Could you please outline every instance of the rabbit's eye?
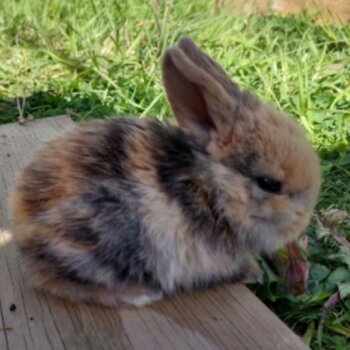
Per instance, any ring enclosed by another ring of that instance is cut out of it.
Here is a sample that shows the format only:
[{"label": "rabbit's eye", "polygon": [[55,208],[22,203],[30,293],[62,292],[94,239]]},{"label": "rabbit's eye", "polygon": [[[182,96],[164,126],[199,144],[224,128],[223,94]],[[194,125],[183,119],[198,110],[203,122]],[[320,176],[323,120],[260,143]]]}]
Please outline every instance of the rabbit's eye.
[{"label": "rabbit's eye", "polygon": [[275,193],[279,193],[280,192],[282,187],[282,183],[280,181],[267,177],[258,177],[257,176],[256,181],[259,187],[263,190],[267,192]]}]

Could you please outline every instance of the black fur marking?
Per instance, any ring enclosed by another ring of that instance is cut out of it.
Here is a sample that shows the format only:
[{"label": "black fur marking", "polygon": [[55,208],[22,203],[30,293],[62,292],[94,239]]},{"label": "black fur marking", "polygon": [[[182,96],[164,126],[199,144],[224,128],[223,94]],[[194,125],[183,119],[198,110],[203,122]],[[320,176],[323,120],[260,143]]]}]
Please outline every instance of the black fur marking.
[{"label": "black fur marking", "polygon": [[196,194],[197,190],[193,172],[195,166],[194,145],[186,134],[179,129],[172,128],[165,131],[164,129],[159,132],[155,131],[155,139],[156,158],[158,161],[158,173],[159,179],[165,190],[171,198],[175,198],[180,204],[186,214],[197,224],[207,222],[206,214],[202,209],[200,203],[196,203]]},{"label": "black fur marking", "polygon": [[142,232],[142,228],[135,203],[140,195],[135,187],[127,183],[120,182],[117,188],[112,189],[102,186],[96,192],[89,194],[89,198],[84,198],[97,208],[93,223],[99,241],[93,249],[92,253],[95,257],[97,262],[103,266],[108,266],[113,268],[116,280],[123,282],[148,283],[154,285],[158,284],[153,279],[151,271],[147,271],[145,258],[146,256],[144,238]]},{"label": "black fur marking", "polygon": [[63,267],[64,268],[56,268],[56,271],[55,271],[58,276],[70,282],[75,283],[86,286],[96,285],[97,284],[89,280],[81,277],[78,275],[77,271]]},{"label": "black fur marking", "polygon": [[83,223],[80,225],[76,223],[75,223],[74,227],[70,228],[68,232],[67,233],[68,237],[72,237],[75,243],[88,244],[93,245],[97,243],[98,241],[98,236],[97,236],[95,231],[90,227]]},{"label": "black fur marking", "polygon": [[32,239],[22,246],[22,252],[39,264],[51,268],[56,275],[75,283],[84,284],[96,284],[93,275],[85,277],[85,271],[81,271],[80,263],[89,265],[89,259],[94,259],[97,274],[99,267],[111,268],[114,273],[115,281],[147,284],[151,287],[158,288],[159,284],[149,269],[147,269],[148,245],[147,238],[143,231],[137,209],[137,199],[141,195],[135,186],[126,181],[121,180],[117,182],[112,181],[107,184],[96,185],[95,189],[74,199],[52,213],[47,213],[37,218],[37,223],[51,223],[56,236],[66,237],[67,243],[71,242],[83,248],[85,244],[91,245],[88,250],[81,250],[81,256],[76,258],[73,254],[65,256],[60,256],[59,250],[41,239]]},{"label": "black fur marking", "polygon": [[126,175],[125,165],[128,159],[128,156],[125,145],[125,139],[130,136],[133,132],[137,131],[138,127],[132,119],[120,118],[114,118],[105,123],[105,130],[98,139],[98,142],[89,142],[89,133],[84,134],[87,139],[85,147],[80,155],[79,162],[83,168],[85,173],[87,172],[95,178],[99,176],[118,178],[124,178]]},{"label": "black fur marking", "polygon": [[220,244],[219,233],[223,236],[230,231],[227,221],[223,219],[215,209],[215,190],[211,188],[210,179],[204,184],[200,179],[205,172],[206,164],[200,164],[198,158],[198,154],[204,155],[199,146],[187,135],[179,128],[174,127],[158,130],[156,124],[153,128],[154,136],[154,147],[157,151],[155,157],[158,162],[158,174],[160,182],[168,196],[177,200],[186,216],[190,219],[194,226],[195,232],[199,232],[204,235],[207,231],[207,238],[213,245]]}]

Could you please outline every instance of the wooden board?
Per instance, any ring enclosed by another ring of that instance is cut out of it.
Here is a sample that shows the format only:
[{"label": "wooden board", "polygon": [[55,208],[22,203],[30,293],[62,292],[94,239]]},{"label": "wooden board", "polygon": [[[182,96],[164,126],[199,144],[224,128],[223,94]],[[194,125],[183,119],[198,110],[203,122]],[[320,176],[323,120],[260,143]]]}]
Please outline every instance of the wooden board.
[{"label": "wooden board", "polygon": [[[28,284],[26,272],[11,236],[7,210],[7,197],[15,182],[15,173],[29,160],[32,153],[42,145],[45,140],[73,127],[73,123],[67,117],[61,116],[34,121],[26,126],[11,124],[0,126],[0,349],[22,350],[123,349],[179,349],[183,350],[190,349],[250,349],[307,349],[302,341],[290,330],[243,285],[225,285],[210,290],[180,295],[140,309],[129,308],[120,310],[82,303],[74,304],[58,299],[32,289]],[[11,311],[11,304],[16,305],[16,309]]]}]

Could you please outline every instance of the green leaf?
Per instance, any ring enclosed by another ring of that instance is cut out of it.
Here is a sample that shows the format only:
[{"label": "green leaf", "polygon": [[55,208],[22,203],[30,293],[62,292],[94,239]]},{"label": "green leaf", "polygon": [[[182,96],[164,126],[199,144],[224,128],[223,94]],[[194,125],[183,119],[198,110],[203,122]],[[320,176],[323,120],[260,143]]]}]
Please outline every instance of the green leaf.
[{"label": "green leaf", "polygon": [[341,282],[343,283],[338,283],[338,287],[340,298],[343,299],[348,298],[346,297],[350,296],[350,282]]},{"label": "green leaf", "polygon": [[278,276],[272,270],[268,264],[263,257],[259,256],[258,256],[255,258],[259,261],[260,265],[264,272],[267,278],[268,283],[277,282],[278,280]]},{"label": "green leaf", "polygon": [[309,346],[310,346],[312,338],[313,338],[315,331],[315,323],[313,322],[311,322],[308,326],[303,336],[302,337],[303,341]]},{"label": "green leaf", "polygon": [[326,287],[330,289],[334,289],[337,285],[337,284],[346,280],[350,279],[350,272],[347,268],[343,266],[339,266],[331,273],[326,282]]},{"label": "green leaf", "polygon": [[350,337],[350,328],[344,326],[327,323],[325,326],[332,331],[347,337]]},{"label": "green leaf", "polygon": [[344,154],[343,154],[339,160],[338,164],[342,166],[350,165],[350,153],[346,153]]},{"label": "green leaf", "polygon": [[348,267],[349,271],[350,269],[350,249],[344,246],[341,246],[338,252],[334,254],[329,255],[329,259],[340,262],[345,263]]},{"label": "green leaf", "polygon": [[323,265],[319,264],[316,263],[311,265],[309,277],[310,281],[314,281],[321,282],[329,276],[331,272],[331,270],[327,267]]}]

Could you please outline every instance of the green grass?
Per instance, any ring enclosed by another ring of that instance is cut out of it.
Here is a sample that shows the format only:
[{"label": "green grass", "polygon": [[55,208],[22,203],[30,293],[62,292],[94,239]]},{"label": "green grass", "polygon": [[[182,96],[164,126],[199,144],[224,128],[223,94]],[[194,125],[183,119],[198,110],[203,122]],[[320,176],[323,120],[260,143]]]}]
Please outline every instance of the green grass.
[{"label": "green grass", "polygon": [[[163,119],[171,116],[163,91],[160,74],[160,59],[165,49],[184,35],[190,36],[222,65],[241,87],[250,88],[264,100],[287,112],[299,120],[322,157],[324,183],[317,209],[336,208],[350,210],[350,25],[342,26],[317,25],[304,14],[297,18],[275,16],[266,18],[255,16],[232,15],[223,10],[214,13],[214,1],[154,1],[93,0],[87,1],[65,0],[9,0],[0,2],[0,124],[17,120],[19,114],[37,118],[69,112],[77,121],[116,115],[154,116]],[[333,272],[346,265],[341,259],[335,260],[329,257],[340,249],[331,238],[322,243],[314,237],[314,226],[310,224],[310,280],[308,292],[300,297],[294,297],[287,293],[281,282],[272,282],[257,290],[258,295],[283,319],[317,349],[322,345],[324,349],[344,349],[350,346],[350,298],[341,301],[326,320],[321,337],[317,341],[317,328],[323,306],[329,295],[337,289],[337,283],[327,281]],[[350,224],[343,224],[342,233],[350,239]]]}]

